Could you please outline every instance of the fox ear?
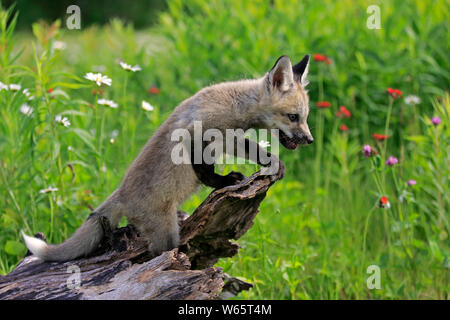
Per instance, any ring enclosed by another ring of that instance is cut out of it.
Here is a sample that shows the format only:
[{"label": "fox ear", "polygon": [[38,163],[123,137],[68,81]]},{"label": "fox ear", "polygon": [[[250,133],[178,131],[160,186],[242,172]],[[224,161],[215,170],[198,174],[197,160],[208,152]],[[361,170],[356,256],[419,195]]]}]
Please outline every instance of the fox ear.
[{"label": "fox ear", "polygon": [[286,91],[290,88],[293,81],[293,72],[291,62],[288,56],[284,55],[278,59],[273,67],[269,72],[268,77],[271,88],[276,88],[282,91]]},{"label": "fox ear", "polygon": [[306,77],[308,73],[310,56],[309,54],[306,54],[300,62],[293,66],[292,69],[294,75],[294,79],[298,82],[304,87],[306,87],[309,82],[306,78]]}]

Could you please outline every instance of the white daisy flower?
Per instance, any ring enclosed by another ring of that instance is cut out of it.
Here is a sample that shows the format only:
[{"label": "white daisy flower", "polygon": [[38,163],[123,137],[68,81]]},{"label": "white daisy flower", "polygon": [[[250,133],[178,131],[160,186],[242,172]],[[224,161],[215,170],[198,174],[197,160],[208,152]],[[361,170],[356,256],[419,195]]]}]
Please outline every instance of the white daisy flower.
[{"label": "white daisy flower", "polygon": [[105,105],[110,107],[113,108],[117,108],[118,106],[118,104],[111,100],[104,99],[100,99],[96,102],[101,105]]},{"label": "white daisy flower", "polygon": [[67,48],[65,47],[67,47],[65,42],[61,41],[54,41],[52,44],[52,49],[57,50],[63,50]]},{"label": "white daisy flower", "polygon": [[10,84],[9,87],[10,90],[13,91],[19,91],[21,89],[21,85],[19,84]]},{"label": "white daisy flower", "polygon": [[263,140],[262,140],[258,143],[262,148],[266,148],[270,146],[270,142]]},{"label": "white daisy flower", "polygon": [[138,71],[142,70],[140,66],[139,65],[135,65],[133,68],[132,66],[121,61],[122,62],[119,62],[120,65],[124,70],[129,71],[135,72]]},{"label": "white daisy flower", "polygon": [[58,191],[58,188],[52,187],[48,187],[48,188],[40,190],[39,192],[43,194],[47,193],[54,192]]},{"label": "white daisy flower", "polygon": [[31,95],[29,91],[29,89],[25,89],[21,92],[29,99],[27,100],[33,100],[34,98],[35,97]]},{"label": "white daisy flower", "polygon": [[70,122],[68,118],[66,117],[62,117],[61,115],[57,115],[55,118],[55,121],[59,123],[65,127],[69,127],[71,123]]},{"label": "white daisy flower", "polygon": [[154,109],[154,107],[149,103],[145,101],[142,101],[141,107],[146,111],[153,111]]},{"label": "white daisy flower", "polygon": [[406,104],[411,105],[415,105],[420,104],[421,100],[418,96],[413,95],[409,95],[404,99]]},{"label": "white daisy flower", "polygon": [[111,144],[114,144],[115,143],[115,139],[113,138],[111,138],[110,141]]},{"label": "white daisy flower", "polygon": [[31,116],[34,110],[33,108],[26,104],[22,104],[19,109],[20,112],[29,117]]},{"label": "white daisy flower", "polygon": [[4,90],[8,91],[6,90],[10,90],[9,89],[8,85],[4,84],[5,83],[0,82],[0,91]]},{"label": "white daisy flower", "polygon": [[100,86],[103,84],[105,84],[109,86],[111,86],[112,82],[112,79],[109,78],[105,75],[100,74],[102,73],[97,73],[95,74],[91,72],[89,72],[83,77],[85,78],[92,81],[96,82],[97,85]]}]

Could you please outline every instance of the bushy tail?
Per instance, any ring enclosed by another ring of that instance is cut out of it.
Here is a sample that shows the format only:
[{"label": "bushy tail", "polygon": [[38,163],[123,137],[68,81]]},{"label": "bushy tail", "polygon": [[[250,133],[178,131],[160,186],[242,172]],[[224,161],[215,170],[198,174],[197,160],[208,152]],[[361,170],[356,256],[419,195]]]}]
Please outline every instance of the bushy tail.
[{"label": "bushy tail", "polygon": [[118,207],[112,203],[107,201],[86,219],[82,225],[75,232],[69,239],[58,245],[50,245],[38,238],[28,236],[22,233],[26,246],[34,255],[43,260],[48,261],[68,261],[89,254],[95,250],[104,236],[104,231],[100,220],[103,215],[108,218],[112,228],[116,226],[119,218],[120,218],[117,212]]}]

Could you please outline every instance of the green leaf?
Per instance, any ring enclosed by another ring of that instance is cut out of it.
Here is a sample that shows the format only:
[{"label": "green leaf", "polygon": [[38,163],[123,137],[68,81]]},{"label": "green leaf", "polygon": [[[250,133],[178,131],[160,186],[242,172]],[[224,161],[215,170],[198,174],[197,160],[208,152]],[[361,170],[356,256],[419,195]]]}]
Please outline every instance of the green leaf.
[{"label": "green leaf", "polygon": [[24,253],[26,249],[26,248],[22,243],[12,240],[8,240],[4,248],[5,252],[11,255],[20,255]]}]

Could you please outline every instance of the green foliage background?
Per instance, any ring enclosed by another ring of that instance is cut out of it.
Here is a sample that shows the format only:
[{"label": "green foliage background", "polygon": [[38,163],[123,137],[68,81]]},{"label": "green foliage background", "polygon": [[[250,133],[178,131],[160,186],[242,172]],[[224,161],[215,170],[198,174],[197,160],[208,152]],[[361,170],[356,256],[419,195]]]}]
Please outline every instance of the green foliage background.
[{"label": "green foliage background", "polygon": [[[308,89],[311,101],[310,126],[316,140],[313,145],[294,151],[280,150],[287,169],[285,178],[270,190],[252,229],[239,242],[242,248],[238,256],[218,262],[227,273],[255,282],[255,289],[241,294],[238,298],[281,299],[427,299],[448,298],[449,286],[449,132],[448,121],[449,107],[449,7],[447,1],[295,1],[230,1],[170,0],[153,28],[137,31],[130,25],[113,18],[106,26],[94,26],[77,30],[66,30],[63,24],[34,24],[33,35],[26,32],[12,33],[7,27],[7,12],[2,12],[0,82],[19,83],[37,98],[29,102],[21,92],[0,91],[0,155],[0,271],[7,274],[21,258],[25,250],[20,235],[20,229],[28,233],[44,232],[52,243],[60,242],[69,236],[90,213],[90,207],[96,207],[118,186],[127,168],[150,136],[177,105],[203,87],[212,83],[262,76],[282,53],[298,61],[307,53],[323,53],[331,58],[332,64],[311,61]],[[102,98],[112,99],[120,105],[115,109],[96,105],[93,90],[97,87],[82,77],[91,71],[100,71],[113,79],[112,87],[103,87]],[[419,96],[422,102],[415,106],[407,105],[403,98],[390,102],[386,90],[389,86]],[[367,6],[378,3],[381,11],[381,30],[367,29]],[[381,289],[369,290],[366,284],[370,264],[381,268]],[[183,209],[191,212],[211,190],[204,188],[184,205]],[[140,65],[144,71],[127,74],[118,64],[119,60]],[[363,144],[370,144],[381,153],[376,157],[366,160],[361,153]],[[248,175],[258,169],[255,165],[219,167],[219,171],[241,170]],[[380,144],[372,138],[373,133],[384,133],[387,117],[389,139]],[[337,118],[335,113],[342,104],[353,113],[350,119]],[[72,125],[66,128],[53,121],[57,113],[68,117]],[[23,102],[34,108],[33,117],[27,117],[18,111]],[[389,155],[399,157],[400,164],[392,168],[383,164]],[[377,205],[382,195],[389,197],[391,209],[380,209]],[[149,101],[156,109],[149,113],[140,108],[141,100]],[[326,100],[333,105],[328,109],[317,109],[314,102]],[[58,192],[42,194],[38,191],[49,186],[58,186]],[[67,47],[61,51],[52,48],[56,40],[64,41]],[[438,115],[443,121],[434,127],[429,120]],[[159,95],[149,94],[148,87],[159,87]],[[408,179],[418,180],[416,187],[405,184]],[[339,130],[341,123],[350,127],[346,133]]]}]

